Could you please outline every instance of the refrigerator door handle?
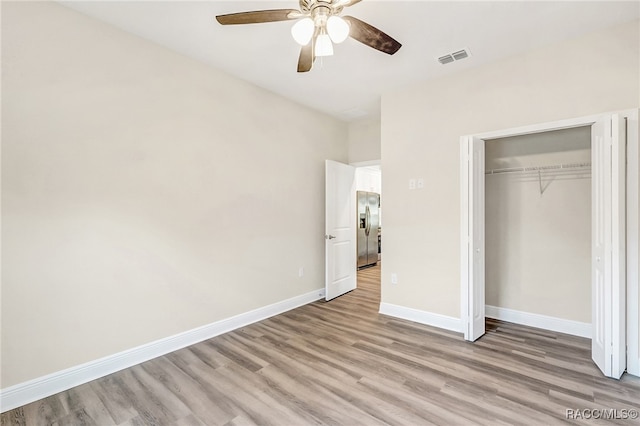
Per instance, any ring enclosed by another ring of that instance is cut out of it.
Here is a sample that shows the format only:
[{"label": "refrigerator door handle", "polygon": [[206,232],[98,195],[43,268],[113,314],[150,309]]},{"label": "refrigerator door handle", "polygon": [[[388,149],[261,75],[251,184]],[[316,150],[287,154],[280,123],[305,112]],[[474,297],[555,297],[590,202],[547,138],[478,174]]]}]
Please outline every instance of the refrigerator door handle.
[{"label": "refrigerator door handle", "polygon": [[366,211],[365,209],[366,215],[366,222],[365,235],[368,236],[369,236],[371,227],[370,224],[370,209],[368,205],[366,205]]}]

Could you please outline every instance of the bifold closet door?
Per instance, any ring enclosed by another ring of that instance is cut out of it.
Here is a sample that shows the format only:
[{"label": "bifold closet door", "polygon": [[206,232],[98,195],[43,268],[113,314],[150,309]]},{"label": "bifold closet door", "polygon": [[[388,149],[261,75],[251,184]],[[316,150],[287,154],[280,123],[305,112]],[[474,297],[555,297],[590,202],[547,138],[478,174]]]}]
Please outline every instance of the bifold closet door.
[{"label": "bifold closet door", "polygon": [[485,149],[484,140],[473,137],[466,137],[461,140],[461,203],[463,207],[461,214],[461,244],[463,248],[461,255],[461,264],[462,318],[466,321],[463,325],[464,339],[470,341],[475,341],[485,333],[485,256],[484,252],[485,244],[484,222],[485,212]]},{"label": "bifold closet door", "polygon": [[592,125],[592,326],[592,359],[607,377],[620,378],[626,368],[625,331],[626,310],[625,291],[625,149],[625,124],[622,118],[615,114],[603,117]]}]

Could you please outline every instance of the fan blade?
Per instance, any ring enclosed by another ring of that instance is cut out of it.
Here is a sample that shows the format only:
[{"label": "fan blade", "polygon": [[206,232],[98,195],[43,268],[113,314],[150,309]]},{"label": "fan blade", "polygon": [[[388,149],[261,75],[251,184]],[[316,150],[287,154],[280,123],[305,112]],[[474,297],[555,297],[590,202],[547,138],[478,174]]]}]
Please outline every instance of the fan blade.
[{"label": "fan blade", "polygon": [[314,33],[310,42],[306,46],[302,46],[299,58],[297,72],[306,72],[310,71],[315,60],[315,45],[317,37],[320,33],[320,27],[315,27]]},{"label": "fan blade", "polygon": [[306,72],[310,71],[312,67],[313,63],[313,40],[305,46],[302,46],[300,53],[297,70],[298,73]]},{"label": "fan blade", "polygon": [[338,1],[332,4],[332,6],[336,8],[339,7],[347,7],[352,6],[358,3],[363,0],[338,0]]},{"label": "fan blade", "polygon": [[293,9],[275,9],[273,10],[265,10],[245,12],[235,13],[216,16],[216,20],[223,25],[247,24],[256,23],[261,23],[283,21],[297,19],[302,16],[300,11]]},{"label": "fan blade", "polygon": [[403,46],[399,42],[380,30],[358,19],[351,16],[345,16],[342,18],[350,23],[350,37],[362,43],[387,54],[392,55],[398,51]]}]

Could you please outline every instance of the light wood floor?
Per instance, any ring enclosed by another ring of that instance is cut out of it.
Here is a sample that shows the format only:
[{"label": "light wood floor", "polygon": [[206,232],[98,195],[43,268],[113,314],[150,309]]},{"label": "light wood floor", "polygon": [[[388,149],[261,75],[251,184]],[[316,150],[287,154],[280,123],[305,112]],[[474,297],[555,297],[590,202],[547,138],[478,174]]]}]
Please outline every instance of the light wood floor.
[{"label": "light wood floor", "polygon": [[[486,335],[474,344],[463,341],[461,335],[379,315],[379,266],[360,271],[358,289],[328,303],[320,301],[153,360],[3,414],[2,425],[77,425],[86,424],[109,425],[299,425],[316,424],[339,425],[381,425],[554,424],[566,422],[566,409],[636,409],[640,407],[640,379],[628,375],[619,381],[604,378],[590,360],[590,340],[496,321],[488,321]],[[638,420],[618,420],[607,424],[638,424]],[[569,423],[600,424],[604,421],[582,421]]]}]

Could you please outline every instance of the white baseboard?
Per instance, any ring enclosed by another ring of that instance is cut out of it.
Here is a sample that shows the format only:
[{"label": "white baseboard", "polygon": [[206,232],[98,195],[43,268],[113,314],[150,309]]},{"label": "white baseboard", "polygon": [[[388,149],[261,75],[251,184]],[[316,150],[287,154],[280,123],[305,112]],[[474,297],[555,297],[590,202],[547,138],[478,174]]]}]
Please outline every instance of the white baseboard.
[{"label": "white baseboard", "polygon": [[419,323],[444,329],[457,332],[463,332],[460,319],[443,315],[386,303],[381,303],[379,312],[382,314],[394,317],[408,320]]},{"label": "white baseboard", "polygon": [[485,316],[487,317],[514,323],[568,334],[587,338],[591,338],[592,332],[592,324],[537,314],[518,311],[511,309],[485,305]]},{"label": "white baseboard", "polygon": [[317,300],[324,297],[324,289],[319,289],[314,291],[241,314],[178,334],[80,365],[44,376],[0,390],[0,412],[4,412],[24,405],[105,376],[177,350],[282,313]]}]

